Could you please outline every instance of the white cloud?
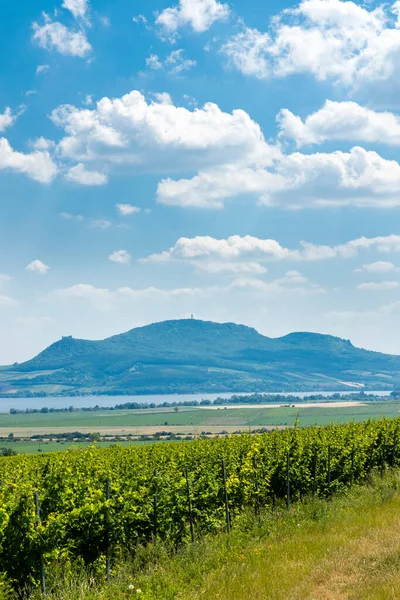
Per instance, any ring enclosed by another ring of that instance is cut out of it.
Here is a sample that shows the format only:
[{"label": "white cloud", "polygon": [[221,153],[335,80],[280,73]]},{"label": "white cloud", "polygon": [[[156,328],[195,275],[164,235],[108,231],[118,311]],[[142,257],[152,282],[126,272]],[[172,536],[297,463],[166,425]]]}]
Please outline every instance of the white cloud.
[{"label": "white cloud", "polygon": [[256,262],[239,262],[217,261],[193,261],[194,265],[199,271],[214,275],[223,273],[234,274],[239,274],[239,273],[251,275],[258,275],[265,274],[267,271],[266,267]]},{"label": "white cloud", "polygon": [[383,143],[391,145],[400,145],[400,117],[390,112],[377,112],[361,106],[355,102],[335,102],[327,100],[323,108],[308,116],[304,121],[298,116],[286,109],[282,109],[277,117],[280,127],[280,135],[294,140],[298,147],[309,144],[321,144],[326,141],[334,140],[339,141],[360,141],[370,143]]},{"label": "white cloud", "polygon": [[263,297],[277,297],[281,295],[288,297],[294,293],[309,295],[319,295],[325,292],[320,286],[314,284],[297,272],[288,272],[282,277],[268,282],[252,277],[241,277],[226,285],[216,285],[204,287],[191,287],[166,289],[151,287],[136,289],[129,287],[123,287],[113,290],[106,288],[99,288],[89,284],[78,284],[67,288],[54,290],[48,296],[68,300],[74,299],[87,302],[99,310],[119,309],[125,306],[144,301],[157,303],[178,300],[186,297],[190,299],[204,299],[220,298],[222,294],[229,300],[234,292],[244,294],[257,295]]},{"label": "white cloud", "polygon": [[317,284],[313,284],[305,277],[297,271],[287,271],[283,277],[270,281],[266,281],[256,278],[249,277],[237,278],[229,285],[229,290],[241,291],[253,293],[272,294],[292,293],[294,292],[304,294],[325,294],[326,290]]},{"label": "white cloud", "polygon": [[259,126],[243,110],[234,110],[231,114],[221,111],[217,105],[209,103],[200,109],[189,110],[172,104],[168,95],[159,96],[149,103],[139,91],[133,91],[122,98],[110,99],[106,97],[99,101],[93,110],[66,105],[61,106],[52,113],[52,121],[64,130],[66,135],[59,144],[58,149],[62,157],[84,163],[92,162],[101,172],[106,166],[120,170],[123,166],[128,167],[130,174],[147,169],[164,171],[170,169],[190,170],[222,163],[254,161],[267,165],[280,153],[278,149],[267,144]]},{"label": "white cloud", "polygon": [[139,213],[141,209],[137,207],[130,204],[117,204],[116,207],[117,212],[122,216],[128,216]]},{"label": "white cloud", "polygon": [[400,55],[400,31],[393,10],[385,4],[368,10],[368,4],[364,7],[350,1],[330,0],[303,0],[296,8],[284,10],[271,20],[268,33],[245,27],[240,33],[232,37],[224,44],[222,51],[233,66],[244,74],[266,79],[272,76],[282,77],[298,73],[308,73],[323,81],[329,79],[348,86],[355,86],[366,81],[377,81],[386,80],[394,74]]},{"label": "white cloud", "polygon": [[160,70],[162,69],[168,72],[176,75],[188,70],[196,66],[196,61],[188,59],[183,56],[184,52],[183,48],[171,52],[164,61],[161,61],[158,55],[152,54],[146,60],[146,65],[149,69],[156,70]]},{"label": "white cloud", "polygon": [[93,96],[91,95],[86,95],[84,100],[83,102],[86,106],[90,106],[93,105]]},{"label": "white cloud", "polygon": [[352,205],[357,206],[382,208],[400,206],[400,164],[394,160],[385,159],[375,152],[359,147],[354,147],[348,152],[337,151],[332,153],[303,154],[298,152],[283,157],[270,169],[253,166],[230,165],[201,171],[191,179],[173,180],[169,178],[159,182],[157,193],[159,202],[170,205],[215,208],[223,208],[224,200],[241,195],[255,195],[260,202],[269,205],[280,205],[285,208],[323,207]]},{"label": "white cloud", "polygon": [[400,282],[396,281],[382,281],[380,282],[369,282],[361,283],[357,285],[357,289],[367,291],[383,291],[396,289],[400,287]]},{"label": "white cloud", "polygon": [[260,262],[272,260],[309,261],[321,261],[336,258],[352,258],[365,251],[373,251],[383,253],[400,252],[400,235],[379,236],[374,238],[360,237],[336,246],[320,245],[302,241],[298,249],[290,249],[283,246],[275,239],[263,239],[248,235],[244,236],[234,235],[224,239],[217,239],[210,236],[197,236],[193,238],[181,237],[169,250],[153,254],[139,261],[144,262],[163,263],[173,261],[187,261],[198,266],[202,260],[206,266],[210,262],[224,261],[227,265],[232,261],[256,261]]},{"label": "white cloud", "polygon": [[13,125],[19,116],[25,112],[25,107],[21,106],[17,113],[13,112],[10,107],[6,107],[3,113],[0,113],[0,132],[2,132]]},{"label": "white cloud", "polygon": [[85,19],[86,16],[89,9],[89,0],[64,0],[62,6],[64,8],[71,12],[75,19]]},{"label": "white cloud", "polygon": [[98,288],[90,284],[77,284],[70,287],[62,289],[55,290],[49,295],[61,299],[74,299],[86,301],[99,310],[103,310],[116,309],[124,305],[128,305],[145,300],[146,301],[166,302],[177,298],[179,299],[185,296],[190,297],[208,297],[216,288],[188,288],[162,289],[154,287],[150,287],[141,289],[135,289],[128,287],[124,287],[113,290],[106,288]]},{"label": "white cloud", "polygon": [[64,55],[80,57],[85,57],[91,51],[91,47],[87,39],[85,32],[81,30],[74,31],[69,29],[59,22],[53,22],[46,16],[44,25],[39,26],[38,22],[33,24],[33,40],[37,42],[39,46],[50,51],[56,51]]},{"label": "white cloud", "polygon": [[90,225],[92,228],[105,230],[111,228],[112,224],[109,220],[105,219],[96,219],[92,221]]},{"label": "white cloud", "polygon": [[55,147],[55,143],[51,140],[47,139],[43,137],[39,137],[30,144],[34,149],[42,151],[50,150]]},{"label": "white cloud", "polygon": [[84,218],[83,216],[78,214],[78,215],[71,214],[66,212],[63,212],[59,215],[65,220],[71,220],[79,222],[81,222],[85,219]]},{"label": "white cloud", "polygon": [[42,261],[38,260],[34,260],[29,264],[27,265],[26,270],[31,272],[40,274],[42,275],[47,274],[50,269],[51,268],[42,262]]},{"label": "white cloud", "polygon": [[50,67],[49,65],[38,65],[36,69],[36,74],[38,75],[44,73],[48,71]]},{"label": "white cloud", "polygon": [[137,24],[143,23],[142,24],[146,25],[148,24],[148,20],[147,19],[144,15],[140,14],[140,15],[133,17],[132,21]]},{"label": "white cloud", "polygon": [[178,29],[187,26],[191,27],[195,32],[200,33],[209,29],[215,22],[227,19],[230,11],[227,4],[221,3],[217,0],[180,0],[177,6],[165,9],[157,16],[156,23],[161,28],[163,35],[173,39],[176,36]]},{"label": "white cloud", "polygon": [[150,56],[146,58],[146,66],[151,69],[154,70],[159,70],[163,68],[163,65],[158,56],[159,55],[151,54]]},{"label": "white cloud", "polygon": [[80,163],[70,169],[65,176],[66,179],[75,183],[78,183],[82,185],[93,186],[103,185],[107,183],[108,179],[106,175],[102,173],[96,171],[92,171],[86,170],[84,164]]},{"label": "white cloud", "polygon": [[131,256],[127,251],[123,250],[118,250],[120,251],[115,251],[111,254],[109,256],[109,260],[120,264],[128,264],[131,260]]},{"label": "white cloud", "polygon": [[42,183],[50,183],[55,177],[57,173],[57,167],[50,155],[47,151],[35,151],[29,154],[21,153],[13,150],[6,138],[0,138],[0,170],[10,170],[24,173],[33,179]]},{"label": "white cloud", "polygon": [[362,267],[355,269],[355,272],[363,272],[377,274],[393,272],[398,270],[395,265],[391,262],[385,261],[378,261],[368,264],[364,264]]}]

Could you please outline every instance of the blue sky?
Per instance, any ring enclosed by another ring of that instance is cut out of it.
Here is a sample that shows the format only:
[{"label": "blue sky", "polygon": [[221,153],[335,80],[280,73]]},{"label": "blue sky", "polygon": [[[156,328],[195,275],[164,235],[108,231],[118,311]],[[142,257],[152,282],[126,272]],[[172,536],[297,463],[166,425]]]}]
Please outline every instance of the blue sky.
[{"label": "blue sky", "polygon": [[356,3],[337,0],[305,0],[297,4],[256,0],[149,0],[143,1],[35,0],[5,5],[0,30],[0,364],[27,359],[63,335],[98,339],[150,322],[193,315],[197,318],[245,323],[273,337],[297,330],[325,332],[351,339],[355,345],[400,354],[397,331],[400,324],[400,236],[398,225],[400,198],[400,116],[399,112],[400,4]]}]

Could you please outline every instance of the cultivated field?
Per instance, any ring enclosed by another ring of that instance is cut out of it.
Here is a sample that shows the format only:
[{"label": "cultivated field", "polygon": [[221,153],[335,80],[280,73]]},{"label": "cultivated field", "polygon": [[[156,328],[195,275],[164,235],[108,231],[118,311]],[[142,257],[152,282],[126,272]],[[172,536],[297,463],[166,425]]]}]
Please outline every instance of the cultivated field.
[{"label": "cultivated field", "polygon": [[11,433],[19,437],[30,437],[35,434],[46,434],[79,431],[85,433],[98,432],[104,435],[121,435],[129,433],[137,435],[153,434],[159,431],[165,431],[181,434],[209,432],[214,434],[223,431],[231,432],[239,430],[248,431],[264,428],[287,427],[294,426],[299,411],[300,426],[321,425],[332,423],[344,423],[352,420],[361,421],[382,416],[395,417],[400,414],[400,401],[357,403],[353,402],[345,403],[341,402],[291,407],[275,406],[237,406],[204,408],[180,407],[177,412],[173,409],[158,408],[154,409],[86,412],[82,411],[69,413],[0,414],[0,436],[5,437]]}]

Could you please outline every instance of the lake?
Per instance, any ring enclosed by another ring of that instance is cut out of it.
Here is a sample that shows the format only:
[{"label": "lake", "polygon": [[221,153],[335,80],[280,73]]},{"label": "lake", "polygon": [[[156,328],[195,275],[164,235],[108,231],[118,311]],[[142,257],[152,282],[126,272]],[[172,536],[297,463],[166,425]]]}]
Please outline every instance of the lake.
[{"label": "lake", "polygon": [[[208,394],[192,394],[182,395],[168,394],[164,395],[122,396],[100,396],[33,398],[0,398],[0,412],[8,412],[12,408],[23,410],[27,408],[34,409],[40,409],[44,407],[51,408],[63,408],[71,406],[75,408],[89,408],[97,405],[101,407],[112,407],[118,404],[122,404],[130,402],[147,403],[152,403],[159,405],[165,402],[176,402],[209,400],[213,401],[217,398],[229,398],[234,394],[230,393],[210,393]],[[318,394],[327,398],[331,397],[336,392],[287,392],[280,394],[284,396],[295,395],[300,398],[314,394]],[[370,394],[386,397],[390,395],[390,391],[371,391]],[[248,396],[252,394],[249,393],[242,393],[238,392],[234,395]],[[358,394],[358,392],[346,392],[346,394]],[[276,395],[273,393],[264,393],[267,395]]]}]

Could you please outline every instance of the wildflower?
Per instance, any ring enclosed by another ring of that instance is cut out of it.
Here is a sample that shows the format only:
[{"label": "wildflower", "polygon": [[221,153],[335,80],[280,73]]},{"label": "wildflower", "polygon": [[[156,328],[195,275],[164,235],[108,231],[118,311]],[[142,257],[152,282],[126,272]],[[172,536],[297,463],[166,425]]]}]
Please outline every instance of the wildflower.
[{"label": "wildflower", "polygon": [[134,590],[135,588],[133,584],[129,584],[128,589],[130,590]]},{"label": "wildflower", "polygon": [[139,587],[136,591],[137,594],[141,594],[142,592],[142,591]]}]

